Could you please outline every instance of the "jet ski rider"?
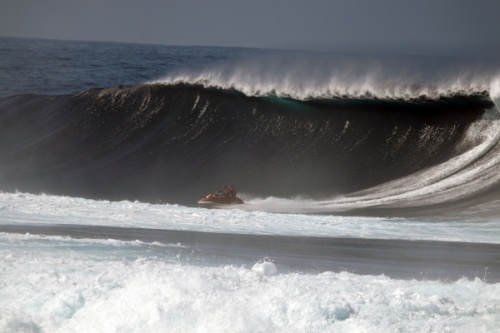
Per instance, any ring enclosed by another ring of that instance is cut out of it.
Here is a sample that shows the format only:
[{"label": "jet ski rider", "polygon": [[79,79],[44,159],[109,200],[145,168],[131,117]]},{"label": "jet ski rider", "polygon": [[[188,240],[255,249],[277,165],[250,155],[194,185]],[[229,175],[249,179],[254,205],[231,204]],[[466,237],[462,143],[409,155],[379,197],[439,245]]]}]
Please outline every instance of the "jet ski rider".
[{"label": "jet ski rider", "polygon": [[216,192],[216,197],[223,197],[232,198],[236,198],[237,191],[235,187],[231,184],[229,187],[226,185],[223,186],[223,189]]},{"label": "jet ski rider", "polygon": [[236,198],[237,191],[235,187],[231,184],[229,188],[228,187],[228,192],[227,192],[229,197],[232,198]]}]

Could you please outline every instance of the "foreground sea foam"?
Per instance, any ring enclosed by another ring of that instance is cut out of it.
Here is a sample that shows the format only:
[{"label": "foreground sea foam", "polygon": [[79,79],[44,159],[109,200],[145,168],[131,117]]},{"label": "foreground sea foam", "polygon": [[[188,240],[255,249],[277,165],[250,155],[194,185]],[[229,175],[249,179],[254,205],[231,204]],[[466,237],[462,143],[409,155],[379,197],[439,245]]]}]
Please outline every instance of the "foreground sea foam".
[{"label": "foreground sea foam", "polygon": [[[391,279],[385,276],[358,275],[344,272],[304,273],[282,270],[279,262],[243,263],[216,263],[183,255],[185,249],[177,245],[148,244],[107,240],[78,240],[62,237],[0,234],[0,258],[2,263],[0,289],[0,331],[5,332],[165,332],[332,332],[384,332],[393,331],[416,332],[493,332],[500,323],[500,284],[489,284],[478,278],[474,280],[462,279],[454,282],[403,280]],[[265,266],[277,269],[270,274],[261,268]]]}]

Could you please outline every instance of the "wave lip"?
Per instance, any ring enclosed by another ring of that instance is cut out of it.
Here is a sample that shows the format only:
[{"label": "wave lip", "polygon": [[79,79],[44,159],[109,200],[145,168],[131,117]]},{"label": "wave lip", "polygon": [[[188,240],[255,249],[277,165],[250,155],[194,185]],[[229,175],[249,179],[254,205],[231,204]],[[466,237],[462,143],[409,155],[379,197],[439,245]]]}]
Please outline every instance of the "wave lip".
[{"label": "wave lip", "polygon": [[165,84],[174,85],[179,84],[200,85],[206,88],[218,88],[226,90],[237,90],[248,96],[260,97],[273,96],[298,100],[333,99],[340,99],[344,98],[357,99],[407,100],[425,98],[432,100],[460,95],[468,96],[478,93],[489,92],[494,100],[498,94],[498,82],[500,75],[498,64],[493,62],[480,63],[462,60],[424,58],[420,59],[389,57],[383,58],[291,53],[287,55],[279,53],[257,56],[212,65],[196,70],[184,69],[170,73],[164,77],[150,82],[154,84]]},{"label": "wave lip", "polygon": [[332,93],[314,97],[310,96],[306,98],[295,98],[288,94],[278,95],[275,90],[270,91],[265,94],[259,93],[252,95],[248,95],[234,87],[228,88],[224,88],[216,85],[195,83],[176,82],[174,83],[150,83],[150,85],[157,85],[175,88],[194,89],[201,89],[229,95],[264,98],[275,103],[298,102],[321,106],[328,106],[335,109],[348,109],[357,110],[361,109],[380,110],[393,110],[397,111],[410,110],[435,111],[451,109],[458,110],[475,108],[488,109],[492,108],[496,105],[491,99],[489,91],[485,90],[457,91],[438,92],[437,90],[424,92],[417,87],[413,87],[413,92],[400,95],[393,94],[385,96],[378,96],[368,91],[361,94],[353,95],[345,94],[341,95]]},{"label": "wave lip", "polygon": [[276,82],[269,83],[259,82],[249,85],[237,82],[219,82],[204,78],[173,77],[149,82],[149,84],[156,85],[156,84],[174,86],[178,85],[197,86],[209,89],[216,89],[240,92],[249,97],[272,97],[285,98],[303,101],[326,101],[330,100],[337,101],[349,100],[366,101],[370,100],[408,102],[418,103],[434,101],[444,102],[462,98],[467,99],[475,97],[488,101],[487,106],[491,107],[490,89],[495,94],[496,90],[493,84],[489,86],[483,85],[455,86],[443,86],[416,84],[384,84],[362,85],[358,87],[346,86],[340,84],[321,86],[302,84],[295,86],[290,86]]}]

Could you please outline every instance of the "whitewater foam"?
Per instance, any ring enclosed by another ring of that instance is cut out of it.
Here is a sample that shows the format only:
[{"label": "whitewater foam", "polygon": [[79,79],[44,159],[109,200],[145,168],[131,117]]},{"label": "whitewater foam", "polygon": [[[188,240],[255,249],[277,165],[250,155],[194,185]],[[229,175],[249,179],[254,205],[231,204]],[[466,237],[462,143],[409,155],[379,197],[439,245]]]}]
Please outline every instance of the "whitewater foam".
[{"label": "whitewater foam", "polygon": [[137,251],[135,256],[127,256],[125,251],[116,251],[116,245],[105,246],[96,251],[88,244],[74,239],[71,253],[59,251],[65,246],[48,242],[33,252],[30,243],[36,240],[28,236],[17,235],[17,250],[0,248],[0,259],[2,263],[2,277],[0,292],[0,330],[4,332],[114,332],[118,331],[177,332],[211,331],[222,332],[311,332],[394,331],[403,330],[407,332],[436,331],[461,331],[493,332],[499,324],[500,302],[500,284],[488,284],[477,278],[473,280],[463,279],[450,283],[435,281],[396,280],[389,277],[327,272],[318,274],[288,273],[279,272],[280,262],[266,264],[273,274],[264,274],[251,262],[240,266],[234,265],[200,266],[169,261]]},{"label": "whitewater foam", "polygon": [[292,211],[296,209],[303,211],[308,207],[321,207],[322,203],[301,198],[289,199],[271,197],[262,199],[243,196],[248,203],[236,209],[214,209],[194,208],[175,205],[158,205],[126,201],[116,202],[91,200],[80,198],[20,193],[0,193],[0,224],[38,225],[67,224],[75,225],[108,226],[213,232],[220,232],[267,235],[316,236],[391,239],[434,240],[472,242],[499,243],[498,233],[500,226],[497,220],[450,222],[424,221],[396,218],[341,216],[331,215],[327,216],[288,214],[276,214],[262,210]]}]

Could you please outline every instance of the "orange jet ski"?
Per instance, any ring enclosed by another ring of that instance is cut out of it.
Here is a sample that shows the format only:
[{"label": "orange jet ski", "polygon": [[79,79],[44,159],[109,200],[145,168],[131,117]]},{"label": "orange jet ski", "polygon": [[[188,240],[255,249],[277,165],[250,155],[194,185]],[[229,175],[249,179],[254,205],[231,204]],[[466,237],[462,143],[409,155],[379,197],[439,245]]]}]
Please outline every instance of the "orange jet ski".
[{"label": "orange jet ski", "polygon": [[243,204],[244,202],[243,200],[237,197],[231,197],[227,195],[223,195],[218,193],[216,194],[209,194],[207,195],[203,198],[198,201],[198,204],[202,207],[213,207],[227,205],[232,205]]}]

